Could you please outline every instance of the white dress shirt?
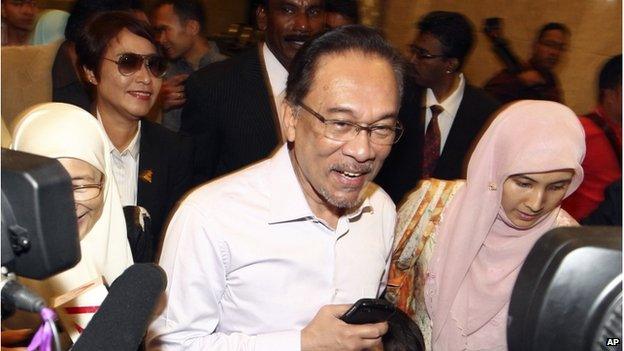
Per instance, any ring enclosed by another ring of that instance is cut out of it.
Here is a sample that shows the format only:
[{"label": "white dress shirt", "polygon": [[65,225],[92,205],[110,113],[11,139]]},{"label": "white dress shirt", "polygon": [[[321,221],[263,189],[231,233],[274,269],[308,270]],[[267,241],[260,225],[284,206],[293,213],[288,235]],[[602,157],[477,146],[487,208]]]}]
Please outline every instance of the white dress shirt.
[{"label": "white dress shirt", "polygon": [[[123,151],[119,151],[113,144],[109,137],[108,141],[111,147],[110,156],[113,175],[117,185],[122,206],[137,206],[138,179],[140,148],[140,138],[141,122],[139,121],[137,132],[129,144]],[[102,123],[100,114],[98,110],[97,115],[98,120]]]},{"label": "white dress shirt", "polygon": [[444,146],[449,134],[457,112],[463,98],[465,84],[465,80],[462,73],[459,74],[460,81],[456,89],[444,100],[442,102],[438,102],[431,88],[426,89],[426,97],[425,102],[426,112],[425,119],[426,123],[425,127],[425,131],[432,117],[432,113],[430,107],[434,105],[440,105],[444,110],[438,116],[438,123],[440,131],[440,155],[442,153]]},{"label": "white dress shirt", "polygon": [[284,126],[283,117],[281,111],[281,102],[285,97],[285,93],[288,75],[286,68],[279,61],[264,42],[262,45],[262,52],[266,70],[271,88],[271,93],[274,101],[282,135],[282,140],[286,140],[286,132]]},{"label": "white dress shirt", "polygon": [[356,211],[340,217],[335,230],[330,228],[310,210],[293,169],[285,144],[269,159],[198,188],[185,199],[173,217],[167,231],[160,262],[168,276],[166,308],[151,326],[148,335],[149,350],[235,350],[276,351],[300,350],[300,332],[325,304],[353,303],[360,298],[378,296],[385,287],[391,252],[396,214],[394,204],[383,190],[372,183],[366,192],[367,198]]}]

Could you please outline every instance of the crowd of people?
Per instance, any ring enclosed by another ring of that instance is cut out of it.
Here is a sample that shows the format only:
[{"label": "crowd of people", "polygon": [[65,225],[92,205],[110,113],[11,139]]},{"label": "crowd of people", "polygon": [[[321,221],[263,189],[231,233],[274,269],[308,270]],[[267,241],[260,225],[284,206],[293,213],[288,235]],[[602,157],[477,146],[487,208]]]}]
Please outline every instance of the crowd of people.
[{"label": "crowd of people", "polygon": [[[109,285],[134,262],[157,262],[168,275],[164,302],[148,329],[144,347],[157,350],[507,350],[506,323],[512,288],[524,261],[535,242],[551,228],[584,224],[621,225],[621,135],[622,107],[621,55],[608,59],[600,73],[596,110],[578,118],[564,103],[554,70],[572,35],[562,23],[546,23],[536,34],[531,57],[519,68],[500,71],[482,88],[472,85],[461,69],[476,41],[472,22],[459,12],[435,11],[420,17],[408,57],[404,57],[374,28],[359,25],[356,0],[263,0],[254,13],[265,40],[233,57],[226,57],[206,35],[206,20],[201,0],[160,0],[147,10],[134,0],[77,0],[70,14],[52,10],[39,17],[33,0],[2,0],[2,46],[61,42],[50,74],[53,86],[51,101],[24,110],[6,137],[12,137],[11,148],[57,159],[71,176],[82,257],[77,266],[42,281],[22,280],[49,301],[100,276]],[[385,298],[398,308],[388,321],[348,325],[339,318],[360,298]]]}]

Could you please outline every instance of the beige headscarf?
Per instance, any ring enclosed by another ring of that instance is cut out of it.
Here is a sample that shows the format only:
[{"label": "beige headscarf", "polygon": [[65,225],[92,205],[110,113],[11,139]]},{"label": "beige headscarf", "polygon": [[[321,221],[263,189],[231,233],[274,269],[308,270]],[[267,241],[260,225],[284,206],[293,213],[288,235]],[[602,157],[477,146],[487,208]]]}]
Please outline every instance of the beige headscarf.
[{"label": "beige headscarf", "polygon": [[[427,281],[425,291],[433,291],[432,299],[426,301],[428,310],[433,322],[432,346],[434,350],[487,349],[503,349],[506,344],[506,316],[512,289],[523,262],[534,243],[554,225],[561,208],[556,208],[533,227],[525,230],[516,229],[507,218],[501,207],[503,183],[510,176],[516,174],[546,172],[565,169],[574,169],[574,175],[565,195],[565,198],[577,189],[583,178],[581,163],[585,154],[584,131],[576,115],[566,106],[551,101],[522,101],[513,104],[502,110],[481,138],[469,162],[466,186],[458,193],[446,212],[438,233],[438,243],[431,260],[430,273],[436,279]],[[502,320],[495,320],[495,316],[503,316]]]},{"label": "beige headscarf", "polygon": [[80,242],[82,259],[75,267],[42,281],[26,280],[26,283],[36,290],[46,299],[60,295],[102,275],[109,285],[128,267],[133,264],[132,254],[127,240],[125,220],[116,185],[112,173],[108,155],[110,151],[106,136],[95,118],[87,112],[73,105],[61,103],[45,103],[34,106],[23,113],[13,134],[12,149],[53,158],[73,158],[83,160],[94,166],[104,174],[105,180],[103,190],[103,210],[100,218]]}]

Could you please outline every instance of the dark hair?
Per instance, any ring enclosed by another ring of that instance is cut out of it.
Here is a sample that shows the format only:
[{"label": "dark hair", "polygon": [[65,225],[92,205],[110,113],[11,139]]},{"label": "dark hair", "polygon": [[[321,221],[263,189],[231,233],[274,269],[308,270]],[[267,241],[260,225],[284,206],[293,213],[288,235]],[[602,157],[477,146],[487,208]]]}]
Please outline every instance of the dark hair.
[{"label": "dark hair", "polygon": [[424,339],[421,331],[414,321],[406,314],[402,310],[397,309],[388,321],[388,331],[382,338],[382,340],[384,351],[425,351]]},{"label": "dark hair", "polygon": [[84,29],[76,42],[76,51],[80,65],[84,65],[88,69],[94,72],[97,78],[99,78],[100,66],[107,48],[112,40],[115,39],[120,32],[125,29],[136,35],[146,39],[153,44],[159,54],[161,54],[160,47],[157,42],[150,26],[145,22],[135,18],[132,14],[122,11],[113,11],[99,14],[92,18],[85,24]]},{"label": "dark hair", "polygon": [[173,6],[173,10],[178,17],[181,23],[184,23],[189,20],[193,20],[198,22],[200,26],[200,32],[203,33],[206,22],[204,8],[202,3],[198,0],[162,0],[153,7],[154,11],[155,10],[165,5],[169,4]]},{"label": "dark hair", "polygon": [[358,23],[359,21],[358,2],[355,0],[327,0],[325,6],[326,12],[330,12],[337,13],[352,20],[354,23]]},{"label": "dark hair", "polygon": [[82,32],[85,24],[90,17],[100,13],[112,11],[129,11],[139,9],[140,5],[137,0],[77,0],[73,6],[64,31],[65,38],[69,41],[76,42],[79,36]]},{"label": "dark hair", "polygon": [[599,90],[599,98],[602,99],[603,91],[608,89],[610,90],[615,89],[622,84],[622,54],[615,56],[611,58],[605,63],[600,72],[599,77],[599,82],[598,86]]},{"label": "dark hair", "polygon": [[317,68],[317,63],[322,56],[343,53],[351,51],[361,52],[367,55],[376,56],[386,60],[392,67],[395,75],[400,102],[403,89],[404,66],[402,57],[382,36],[377,30],[361,25],[346,25],[324,33],[309,41],[297,52],[290,66],[286,90],[286,100],[292,104],[296,104],[306,97],[312,84]]},{"label": "dark hair", "polygon": [[543,37],[546,32],[552,30],[558,30],[562,32],[566,35],[568,36],[571,34],[569,29],[568,28],[568,27],[561,23],[554,22],[550,22],[542,26],[538,32],[538,34],[536,38],[536,41],[540,41]]},{"label": "dark hair", "polygon": [[472,24],[464,15],[455,12],[439,11],[435,11],[429,13],[420,19],[417,26],[421,33],[427,33],[433,35],[442,44],[445,56],[458,59],[459,63],[458,69],[462,67],[464,62],[465,58],[473,47],[474,39],[474,32]]}]

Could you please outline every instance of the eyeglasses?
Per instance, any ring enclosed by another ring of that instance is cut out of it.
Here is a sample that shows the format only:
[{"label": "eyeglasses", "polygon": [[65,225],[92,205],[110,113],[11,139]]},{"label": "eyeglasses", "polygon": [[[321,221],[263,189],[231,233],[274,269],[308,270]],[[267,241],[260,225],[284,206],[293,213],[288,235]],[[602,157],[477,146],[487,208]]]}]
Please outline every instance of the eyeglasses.
[{"label": "eyeglasses", "polygon": [[409,45],[409,49],[411,53],[411,54],[416,56],[420,59],[433,59],[442,57],[446,57],[446,55],[444,54],[434,55],[436,54],[431,54],[427,51],[415,45]]},{"label": "eyeglasses", "polygon": [[98,197],[100,193],[102,188],[102,184],[85,184],[83,185],[72,185],[74,196],[75,201],[79,202],[82,201],[87,201]]},{"label": "eyeglasses", "polygon": [[165,58],[161,56],[153,54],[149,55],[142,55],[134,53],[124,53],[119,56],[117,61],[107,58],[103,58],[116,64],[120,73],[125,76],[128,76],[133,74],[140,70],[142,65],[144,64],[155,78],[161,78],[165,75],[168,64]]},{"label": "eyeglasses", "polygon": [[301,101],[298,105],[317,119],[324,124],[324,136],[330,139],[338,141],[347,142],[352,140],[363,130],[367,131],[371,142],[380,145],[391,145],[397,142],[400,138],[403,132],[401,124],[397,121],[394,127],[382,125],[363,126],[352,122],[340,120],[327,119],[303,103]]}]

